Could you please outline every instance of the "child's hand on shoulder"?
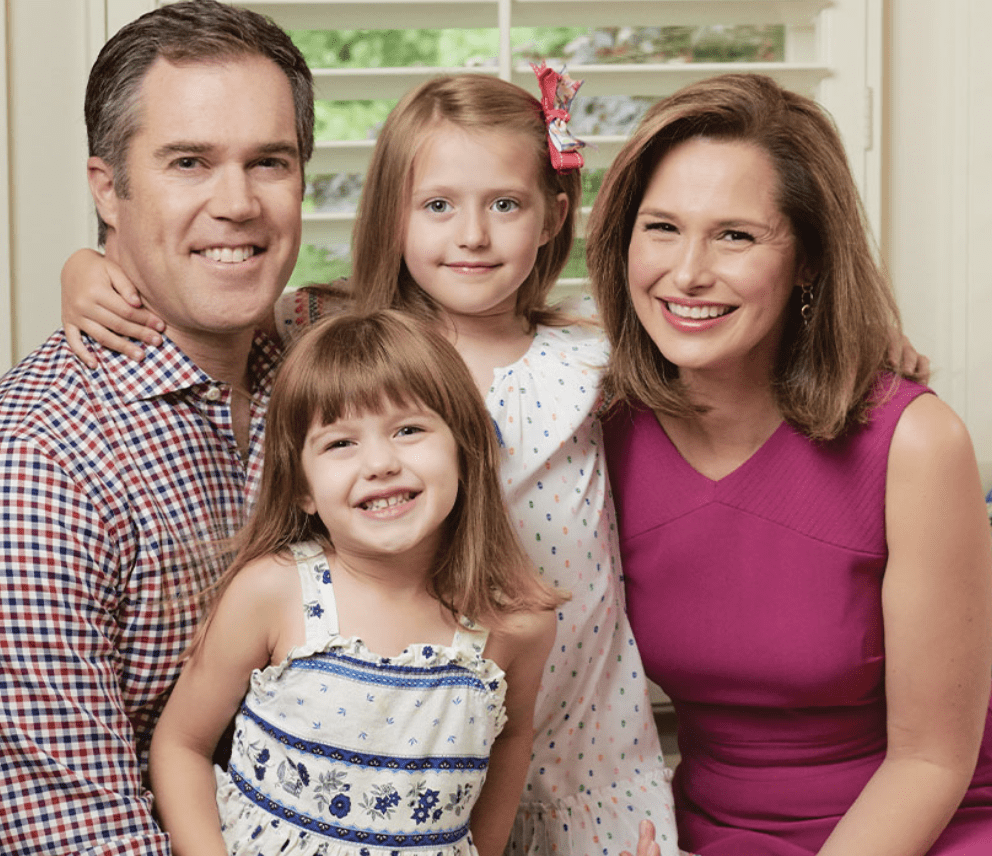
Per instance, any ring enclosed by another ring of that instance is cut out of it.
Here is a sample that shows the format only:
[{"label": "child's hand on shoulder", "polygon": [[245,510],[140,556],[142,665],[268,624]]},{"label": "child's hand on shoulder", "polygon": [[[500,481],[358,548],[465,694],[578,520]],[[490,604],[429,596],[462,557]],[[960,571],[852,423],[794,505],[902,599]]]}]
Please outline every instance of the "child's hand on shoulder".
[{"label": "child's hand on shoulder", "polygon": [[103,346],[139,361],[143,359],[144,351],[133,339],[154,347],[161,345],[165,324],[161,319],[143,306],[138,292],[119,266],[93,250],[85,249],[76,252],[66,261],[61,274],[61,314],[67,342],[75,355],[89,368],[95,368],[98,363],[82,338],[83,332]]}]

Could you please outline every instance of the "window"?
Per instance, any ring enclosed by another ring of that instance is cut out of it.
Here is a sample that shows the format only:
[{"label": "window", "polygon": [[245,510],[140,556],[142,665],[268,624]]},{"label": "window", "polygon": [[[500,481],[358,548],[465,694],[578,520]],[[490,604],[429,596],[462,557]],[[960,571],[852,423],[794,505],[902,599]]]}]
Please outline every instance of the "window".
[{"label": "window", "polygon": [[[689,82],[733,68],[770,74],[786,86],[821,100],[836,118],[873,226],[877,229],[879,202],[878,127],[881,54],[881,0],[540,0],[345,0],[235,0],[236,4],[270,16],[291,33],[315,71],[318,145],[308,171],[308,191],[304,206],[304,245],[291,285],[330,280],[349,272],[348,250],[356,203],[378,125],[405,91],[434,74],[468,70],[502,77],[537,93],[529,60],[546,58],[550,64],[566,64],[572,76],[585,81],[573,108],[573,129],[587,143],[583,213],[587,213],[604,170],[649,104]],[[111,28],[153,6],[152,0],[107,0]],[[585,270],[581,237],[559,286],[567,290],[582,287]],[[128,17],[114,19],[114,6]]]}]

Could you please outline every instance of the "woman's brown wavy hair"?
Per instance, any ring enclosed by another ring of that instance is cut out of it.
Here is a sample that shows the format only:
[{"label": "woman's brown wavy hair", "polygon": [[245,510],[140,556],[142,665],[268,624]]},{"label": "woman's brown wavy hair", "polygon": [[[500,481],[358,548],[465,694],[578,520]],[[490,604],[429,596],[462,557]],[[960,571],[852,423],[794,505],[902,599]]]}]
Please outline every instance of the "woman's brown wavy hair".
[{"label": "woman's brown wavy hair", "polygon": [[840,137],[826,112],[810,99],[784,89],[767,76],[731,73],[692,84],[653,105],[615,160],[603,182],[590,219],[587,237],[589,276],[613,352],[605,382],[607,393],[618,400],[639,401],[658,412],[678,417],[700,412],[679,380],[678,369],[661,354],[638,319],[631,302],[627,277],[628,249],[640,202],[658,164],[673,147],[694,138],[739,142],[758,147],[767,154],[778,177],[777,199],[780,211],[791,225],[797,245],[797,269],[812,287],[811,319],[805,326],[800,315],[801,289],[794,288],[773,377],[774,395],[785,419],[812,439],[831,439],[865,418],[879,373],[888,367],[887,344],[900,321],[890,286],[874,255],[865,217]]}]

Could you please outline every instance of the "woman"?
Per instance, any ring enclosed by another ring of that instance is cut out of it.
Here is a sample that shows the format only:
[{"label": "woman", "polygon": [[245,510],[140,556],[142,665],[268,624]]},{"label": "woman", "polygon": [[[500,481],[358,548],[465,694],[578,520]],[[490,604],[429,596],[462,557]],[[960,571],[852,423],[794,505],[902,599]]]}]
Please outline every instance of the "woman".
[{"label": "woman", "polygon": [[992,731],[988,714],[992,657],[992,550],[972,444],[959,418],[924,387],[891,373],[886,361],[887,329],[898,321],[894,300],[872,253],[856,191],[834,126],[815,103],[756,75],[726,75],[689,86],[653,107],[607,173],[588,232],[590,276],[614,350],[606,385],[616,404],[607,419],[607,454],[616,501],[631,623],[648,672],[674,700],[682,759],[674,781],[681,848],[707,856],[974,855],[992,849]]}]

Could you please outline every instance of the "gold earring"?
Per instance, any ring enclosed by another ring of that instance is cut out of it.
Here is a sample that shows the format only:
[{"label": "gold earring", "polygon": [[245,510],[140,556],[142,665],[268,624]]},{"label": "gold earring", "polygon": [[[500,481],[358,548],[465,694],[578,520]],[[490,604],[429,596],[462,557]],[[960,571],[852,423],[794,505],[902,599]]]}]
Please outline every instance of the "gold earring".
[{"label": "gold earring", "polygon": [[801,290],[801,315],[804,327],[808,327],[812,316],[812,303],[813,289],[811,283],[805,281],[800,284]]}]

